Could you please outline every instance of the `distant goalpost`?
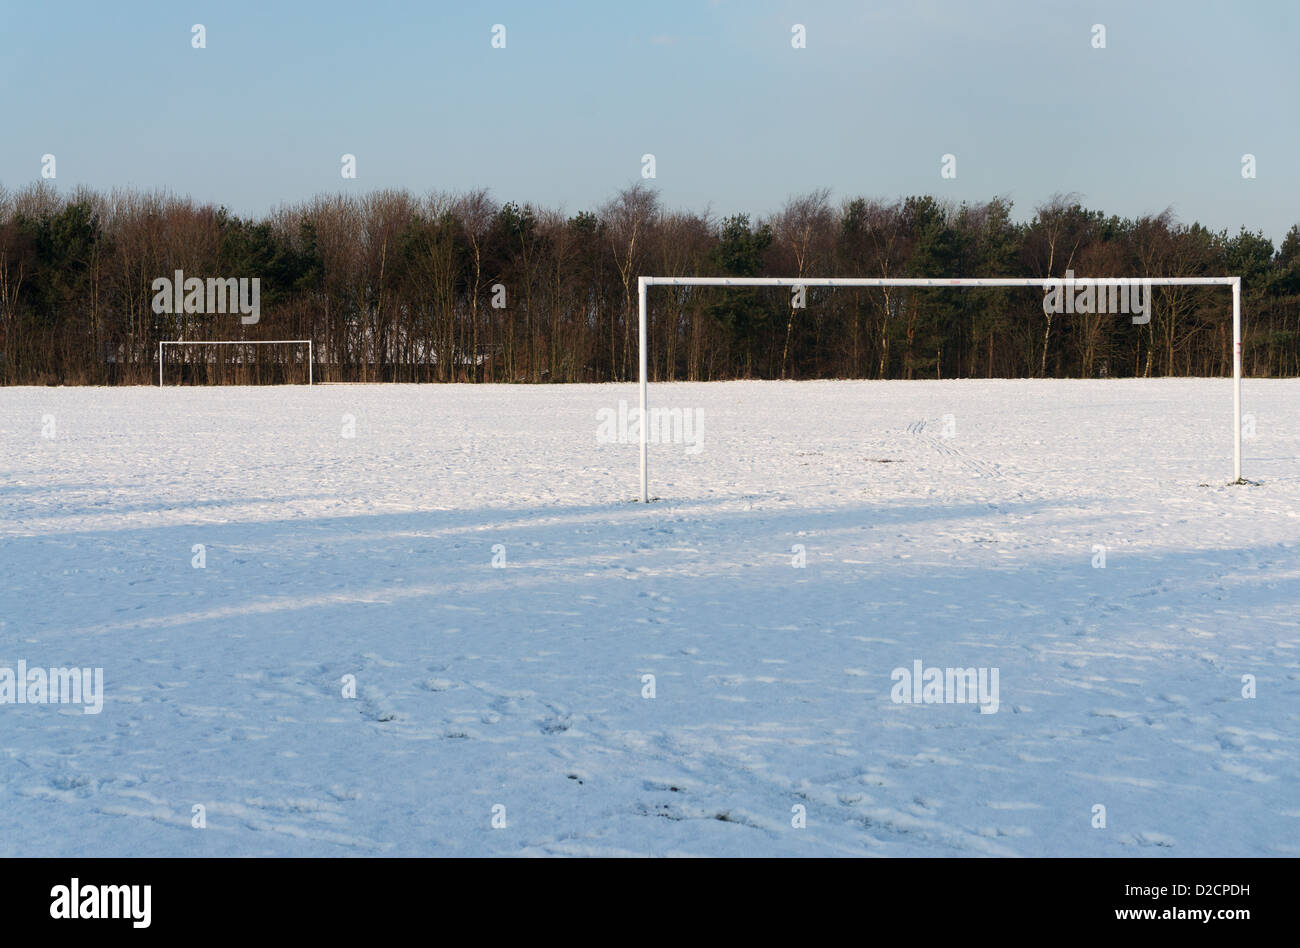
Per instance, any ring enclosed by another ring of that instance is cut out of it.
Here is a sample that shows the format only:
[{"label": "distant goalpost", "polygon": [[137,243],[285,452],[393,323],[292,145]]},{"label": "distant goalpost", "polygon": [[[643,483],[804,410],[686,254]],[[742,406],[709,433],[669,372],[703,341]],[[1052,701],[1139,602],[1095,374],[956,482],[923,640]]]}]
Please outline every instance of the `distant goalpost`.
[{"label": "distant goalpost", "polygon": [[[1066,283],[1062,278],[961,278],[939,279],[907,278],[668,277],[642,276],[638,278],[639,317],[640,502],[649,503],[647,457],[648,432],[647,415],[647,291],[650,286],[794,287],[1038,287],[1045,290]],[[1241,470],[1241,334],[1240,277],[1135,277],[1131,278],[1077,278],[1078,284],[1085,281],[1095,287],[1128,287],[1138,283],[1146,287],[1165,286],[1230,286],[1232,291],[1233,357],[1233,484],[1243,484]]]},{"label": "distant goalpost", "polygon": [[306,367],[307,371],[307,385],[313,385],[313,354],[312,340],[159,340],[159,386],[164,387],[165,346],[232,346],[285,345],[306,345],[307,349]]}]

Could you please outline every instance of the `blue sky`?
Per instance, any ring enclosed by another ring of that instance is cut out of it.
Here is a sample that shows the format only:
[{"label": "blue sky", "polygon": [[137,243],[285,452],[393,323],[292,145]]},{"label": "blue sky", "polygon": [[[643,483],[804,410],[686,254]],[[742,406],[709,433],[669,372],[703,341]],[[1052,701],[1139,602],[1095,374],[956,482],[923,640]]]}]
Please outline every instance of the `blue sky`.
[{"label": "blue sky", "polygon": [[[0,83],[5,91],[0,141],[0,184],[12,189],[38,179],[42,154],[57,156],[57,187],[165,187],[253,215],[321,192],[489,187],[496,199],[588,210],[640,176],[641,155],[656,155],[658,188],[668,206],[763,214],[777,209],[788,195],[826,186],[836,198],[929,193],[958,200],[1008,196],[1021,218],[1054,192],[1078,192],[1089,205],[1127,217],[1172,207],[1181,220],[1236,231],[1241,224],[1277,240],[1300,219],[1300,123],[1295,122],[1300,4],[1278,0],[1030,2],[667,0],[656,2],[407,2],[15,3],[0,4]],[[340,155],[357,155],[358,179],[340,179]],[[957,155],[957,179],[939,177],[944,153]],[[791,25],[806,26],[807,49],[791,48]],[[1258,178],[1240,176],[1244,153],[1256,155]],[[207,49],[190,47],[195,22],[207,28]],[[506,25],[506,49],[491,48],[491,27]],[[1107,49],[1093,49],[1091,27],[1105,25]]]}]

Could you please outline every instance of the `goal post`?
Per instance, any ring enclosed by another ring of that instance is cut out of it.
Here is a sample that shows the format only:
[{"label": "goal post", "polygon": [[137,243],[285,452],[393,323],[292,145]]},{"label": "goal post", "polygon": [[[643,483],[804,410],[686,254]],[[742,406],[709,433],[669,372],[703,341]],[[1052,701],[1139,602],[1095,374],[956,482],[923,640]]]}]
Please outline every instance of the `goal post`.
[{"label": "goal post", "polygon": [[674,277],[640,276],[638,280],[639,329],[640,501],[648,504],[647,344],[647,289],[653,286],[783,287],[843,287],[847,288],[922,287],[1038,287],[1046,291],[1066,285],[1087,283],[1095,287],[1117,287],[1227,286],[1232,290],[1233,359],[1233,484],[1242,483],[1241,464],[1241,371],[1242,349],[1241,336],[1240,277],[1154,277],[1066,278],[1046,277],[1024,278],[847,278],[751,277]]},{"label": "goal post", "polygon": [[314,364],[312,339],[299,339],[295,340],[159,340],[159,386],[164,388],[165,347],[240,346],[291,345],[306,346],[306,360],[307,382],[309,386],[314,384]]}]

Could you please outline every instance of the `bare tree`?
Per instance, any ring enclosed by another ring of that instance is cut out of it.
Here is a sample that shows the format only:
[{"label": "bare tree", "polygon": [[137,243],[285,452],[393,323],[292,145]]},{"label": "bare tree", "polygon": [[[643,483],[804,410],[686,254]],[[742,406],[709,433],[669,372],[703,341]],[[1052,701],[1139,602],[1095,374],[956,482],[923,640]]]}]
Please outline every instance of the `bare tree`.
[{"label": "bare tree", "polygon": [[[1072,269],[1080,246],[1088,236],[1090,222],[1075,194],[1062,195],[1058,193],[1036,208],[1036,216],[1029,228],[1026,246],[1037,276],[1054,276],[1058,267],[1061,272]],[[1039,376],[1045,377],[1048,352],[1053,326],[1053,313],[1044,313],[1046,321],[1042,342]]]},{"label": "bare tree", "polygon": [[[471,250],[473,279],[468,293],[469,301],[470,344],[472,352],[471,365],[480,366],[480,354],[485,348],[480,336],[480,321],[478,315],[478,307],[482,287],[485,244],[498,208],[486,189],[475,189],[462,193],[455,202],[454,209],[465,230],[465,235]],[[486,366],[493,364],[485,359],[481,364]]]},{"label": "bare tree", "polygon": [[[905,264],[908,240],[901,201],[889,205],[873,202],[866,207],[866,228],[872,250],[871,262],[874,273],[885,278],[894,277]],[[889,321],[901,308],[900,294],[894,287],[881,287],[883,304],[879,328],[879,351],[878,378],[888,377],[889,355]]]},{"label": "bare tree", "polygon": [[[619,191],[614,199],[604,205],[600,213],[607,225],[610,245],[622,285],[624,298],[623,319],[623,353],[621,373],[615,368],[616,376],[627,379],[630,356],[630,329],[632,322],[633,305],[631,289],[642,259],[644,233],[658,213],[658,193],[641,181]],[[611,320],[611,364],[616,367],[618,363],[614,348],[617,332]]]},{"label": "bare tree", "polygon": [[[825,257],[830,244],[834,216],[829,203],[830,192],[829,188],[820,188],[803,195],[790,197],[773,222],[773,231],[777,247],[786,249],[794,261],[795,277],[803,277],[811,269],[816,257]],[[781,361],[781,377],[786,379],[792,330],[796,310],[792,298],[789,302],[786,328]]]}]

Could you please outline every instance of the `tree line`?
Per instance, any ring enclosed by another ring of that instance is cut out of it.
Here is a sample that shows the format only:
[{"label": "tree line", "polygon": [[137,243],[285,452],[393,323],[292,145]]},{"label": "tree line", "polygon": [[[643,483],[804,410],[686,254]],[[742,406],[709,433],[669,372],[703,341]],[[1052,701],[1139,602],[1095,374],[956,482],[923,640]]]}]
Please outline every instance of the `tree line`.
[{"label": "tree line", "polygon": [[[1130,220],[1085,207],[1075,196],[1055,196],[1018,222],[1007,199],[955,204],[931,196],[833,201],[826,189],[794,196],[770,216],[722,216],[665,208],[656,191],[642,183],[624,188],[597,209],[572,214],[531,204],[497,203],[486,190],[418,196],[404,191],[320,196],[252,220],[172,193],[132,190],[57,192],[45,182],[13,192],[0,188],[0,382],[7,384],[144,384],[157,382],[159,340],[312,339],[317,381],[599,382],[636,378],[638,275],[961,277],[966,276],[1242,276],[1243,371],[1254,376],[1300,375],[1300,224],[1278,246],[1243,227],[1236,235],[1179,222],[1170,211]],[[650,371],[653,379],[1212,376],[1231,374],[1231,295],[1222,288],[1155,288],[1146,324],[1115,315],[1045,314],[1041,289],[807,289],[800,307],[788,289],[654,288],[650,294]],[[259,278],[262,314],[254,325],[228,314],[158,312],[154,282],[178,271],[191,278]],[[202,349],[188,349],[191,371],[177,381],[214,381]]]}]

